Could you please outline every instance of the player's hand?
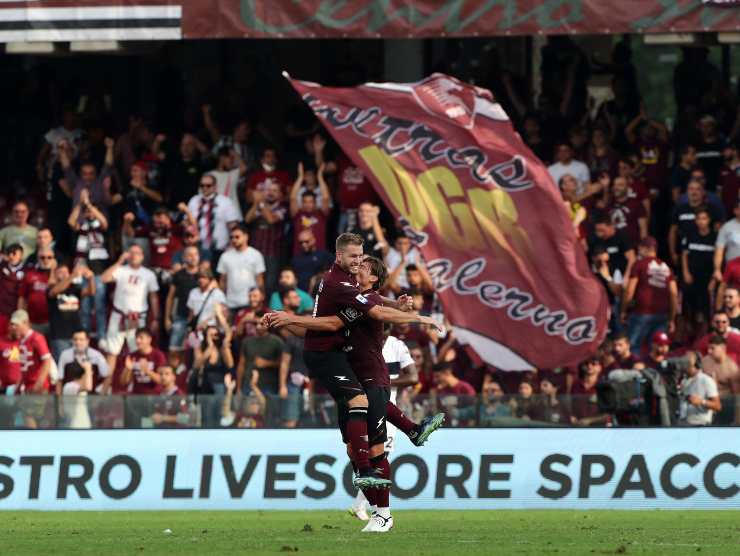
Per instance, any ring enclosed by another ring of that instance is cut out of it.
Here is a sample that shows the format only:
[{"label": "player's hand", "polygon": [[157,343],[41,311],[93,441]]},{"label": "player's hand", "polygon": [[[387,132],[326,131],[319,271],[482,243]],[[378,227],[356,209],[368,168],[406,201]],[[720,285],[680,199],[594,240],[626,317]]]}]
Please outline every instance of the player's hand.
[{"label": "player's hand", "polygon": [[430,317],[422,317],[421,323],[431,326],[435,330],[441,335],[444,335],[445,331],[445,327],[434,319]]},{"label": "player's hand", "polygon": [[287,386],[284,385],[279,387],[279,395],[280,399],[287,399],[288,395],[288,391]]},{"label": "player's hand", "polygon": [[403,295],[399,296],[397,300],[398,305],[398,309],[405,312],[409,312],[413,310],[413,297],[404,293]]}]

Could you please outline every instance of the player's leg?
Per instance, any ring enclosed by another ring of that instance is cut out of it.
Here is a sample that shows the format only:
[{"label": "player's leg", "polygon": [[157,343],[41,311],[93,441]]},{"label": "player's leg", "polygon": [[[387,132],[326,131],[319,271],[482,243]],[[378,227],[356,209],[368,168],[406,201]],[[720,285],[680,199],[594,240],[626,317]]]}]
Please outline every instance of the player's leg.
[{"label": "player's leg", "polygon": [[[379,476],[390,481],[390,466],[385,453],[385,443],[387,439],[386,407],[390,399],[390,388],[376,387],[368,387],[366,391],[368,399],[368,428],[370,444],[370,461],[373,468]],[[374,495],[377,508],[372,514],[368,523],[362,532],[388,532],[393,526],[393,518],[391,517],[389,500],[390,494],[390,489],[376,489]]]},{"label": "player's leg", "polygon": [[[365,487],[366,488],[359,488],[356,497],[355,501],[349,512],[352,516],[364,521],[368,521],[370,517],[377,507],[376,498],[376,493],[378,489]],[[347,452],[355,473],[359,472],[354,461],[354,457],[350,446],[347,443]]]},{"label": "player's leg", "polygon": [[443,413],[438,413],[434,415],[425,417],[419,424],[412,421],[393,403],[389,401],[386,408],[387,420],[407,435],[413,444],[417,446],[422,446],[433,432],[437,430],[443,425],[445,417]]}]

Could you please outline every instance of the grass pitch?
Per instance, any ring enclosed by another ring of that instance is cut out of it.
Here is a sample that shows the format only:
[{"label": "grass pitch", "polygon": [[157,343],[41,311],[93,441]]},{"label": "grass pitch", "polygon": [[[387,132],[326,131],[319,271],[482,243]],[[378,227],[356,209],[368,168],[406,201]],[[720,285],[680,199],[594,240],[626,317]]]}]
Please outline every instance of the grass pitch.
[{"label": "grass pitch", "polygon": [[388,534],[360,534],[361,522],[339,511],[162,512],[1,512],[0,549],[6,555],[163,554],[234,555],[238,554],[359,555],[455,555],[552,554],[573,555],[628,554],[653,555],[740,554],[740,512],[727,511],[425,511],[394,512],[396,528]]}]

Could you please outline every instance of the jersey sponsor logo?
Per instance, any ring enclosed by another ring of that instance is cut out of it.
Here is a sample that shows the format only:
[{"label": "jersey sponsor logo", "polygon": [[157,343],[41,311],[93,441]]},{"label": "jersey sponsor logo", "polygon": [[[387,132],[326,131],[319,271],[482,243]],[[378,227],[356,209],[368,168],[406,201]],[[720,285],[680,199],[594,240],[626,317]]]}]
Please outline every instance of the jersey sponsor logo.
[{"label": "jersey sponsor logo", "polygon": [[355,299],[364,304],[366,304],[368,303],[368,299],[364,296],[362,294],[358,294],[355,298]]},{"label": "jersey sponsor logo", "polygon": [[340,381],[349,381],[349,378],[345,377],[347,376],[339,375],[334,375],[334,379],[335,378]]},{"label": "jersey sponsor logo", "polygon": [[345,281],[343,281],[339,283],[341,284],[352,288],[356,288],[356,285]]}]

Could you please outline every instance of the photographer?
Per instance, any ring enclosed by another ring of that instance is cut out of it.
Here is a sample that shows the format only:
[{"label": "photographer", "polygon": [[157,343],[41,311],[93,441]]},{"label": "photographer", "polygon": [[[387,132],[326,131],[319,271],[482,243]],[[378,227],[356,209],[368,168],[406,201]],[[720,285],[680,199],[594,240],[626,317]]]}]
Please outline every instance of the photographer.
[{"label": "photographer", "polygon": [[203,333],[204,338],[200,344],[195,347],[193,367],[190,384],[190,391],[199,394],[211,395],[203,407],[203,414],[204,426],[218,426],[220,415],[218,399],[224,396],[226,390],[224,382],[225,376],[233,371],[234,361],[231,349],[231,333],[228,327],[224,336],[216,326],[208,326]]},{"label": "photographer", "polygon": [[61,390],[63,407],[66,418],[66,427],[76,429],[88,429],[92,426],[87,404],[87,395],[93,388],[93,362],[86,359],[80,362],[76,361],[68,365],[65,371],[69,380]]},{"label": "photographer", "polygon": [[686,356],[687,362],[686,375],[681,384],[681,393],[682,397],[680,413],[680,421],[682,425],[699,426],[712,425],[714,412],[722,410],[716,382],[709,376],[702,372],[701,363],[695,352],[689,352]]}]

